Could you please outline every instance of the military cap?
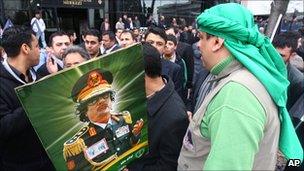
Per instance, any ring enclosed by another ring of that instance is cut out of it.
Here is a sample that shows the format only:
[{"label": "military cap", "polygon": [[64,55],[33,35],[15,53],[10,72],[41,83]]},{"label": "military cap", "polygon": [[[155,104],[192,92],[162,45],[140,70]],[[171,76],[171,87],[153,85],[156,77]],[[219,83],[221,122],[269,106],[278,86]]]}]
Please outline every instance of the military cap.
[{"label": "military cap", "polygon": [[99,69],[95,69],[81,76],[75,84],[72,90],[71,95],[73,101],[77,103],[81,103],[86,102],[95,97],[97,97],[105,93],[110,93],[114,94],[115,93],[111,85],[113,81],[113,77],[111,72],[105,70]]}]

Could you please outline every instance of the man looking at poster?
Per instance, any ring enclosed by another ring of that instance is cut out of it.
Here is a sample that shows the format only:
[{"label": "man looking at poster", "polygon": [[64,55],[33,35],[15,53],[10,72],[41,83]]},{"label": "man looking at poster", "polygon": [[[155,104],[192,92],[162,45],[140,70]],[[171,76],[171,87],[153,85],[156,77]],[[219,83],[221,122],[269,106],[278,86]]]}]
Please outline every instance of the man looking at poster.
[{"label": "man looking at poster", "polygon": [[285,64],[277,51],[271,44],[269,39],[260,33],[254,21],[251,12],[241,5],[236,3],[227,3],[218,5],[206,10],[196,18],[200,40],[199,45],[204,65],[216,78],[211,80],[215,86],[207,95],[191,120],[186,134],[178,161],[178,170],[275,170],[279,151],[283,154],[286,159],[303,159],[303,150],[294,129],[286,108],[288,80]]},{"label": "man looking at poster", "polygon": [[76,170],[101,169],[122,154],[133,147],[139,142],[140,134],[143,124],[143,120],[138,120],[132,128],[132,122],[131,115],[127,110],[119,113],[112,113],[112,103],[115,98],[115,91],[110,87],[113,80],[112,74],[108,71],[104,71],[99,69],[96,69],[85,74],[77,81],[72,90],[71,94],[73,101],[77,103],[76,113],[82,122],[88,122],[89,124],[85,126],[73,137],[64,143],[64,157],[67,163],[68,170]]},{"label": "man looking at poster", "polygon": [[0,168],[3,170],[30,170],[35,171],[44,170],[46,171],[55,170],[39,140],[16,95],[14,88],[29,83],[36,81],[37,77],[32,67],[39,63],[39,48],[38,41],[33,31],[18,27],[14,27],[7,29],[3,34],[2,45],[8,57],[0,65],[0,114]]}]

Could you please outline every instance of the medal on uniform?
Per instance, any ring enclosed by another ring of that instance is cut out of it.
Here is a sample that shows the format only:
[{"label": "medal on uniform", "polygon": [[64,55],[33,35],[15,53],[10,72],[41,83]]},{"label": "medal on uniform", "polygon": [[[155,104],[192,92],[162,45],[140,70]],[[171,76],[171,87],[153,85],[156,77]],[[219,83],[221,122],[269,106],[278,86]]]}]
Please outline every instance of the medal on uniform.
[{"label": "medal on uniform", "polygon": [[67,166],[68,170],[73,170],[75,168],[75,164],[74,160],[71,160],[67,162]]},{"label": "medal on uniform", "polygon": [[106,153],[109,148],[109,147],[105,138],[104,138],[101,140],[89,147],[85,150],[85,155],[86,153],[87,158],[91,160],[97,156],[103,153]]},{"label": "medal on uniform", "polygon": [[89,130],[89,134],[91,137],[96,135],[97,133],[96,134],[96,129],[94,127],[90,127]]},{"label": "medal on uniform", "polygon": [[130,132],[129,127],[130,126],[126,125],[124,126],[123,126],[119,128],[115,131],[116,135],[117,138],[121,137],[125,135]]}]

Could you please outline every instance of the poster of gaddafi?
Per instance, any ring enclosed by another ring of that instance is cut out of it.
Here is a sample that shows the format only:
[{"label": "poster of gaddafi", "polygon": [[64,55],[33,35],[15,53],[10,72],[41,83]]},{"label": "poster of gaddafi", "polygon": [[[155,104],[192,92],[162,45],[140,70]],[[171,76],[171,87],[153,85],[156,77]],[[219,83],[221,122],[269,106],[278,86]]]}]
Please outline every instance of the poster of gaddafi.
[{"label": "poster of gaddafi", "polygon": [[142,156],[148,149],[146,102],[144,83],[144,70],[141,45],[137,44],[129,48],[120,50],[102,57],[88,61],[74,68],[63,70],[54,75],[48,76],[37,82],[26,86],[18,87],[16,91],[23,106],[46,151],[57,170],[121,170],[129,163]]}]

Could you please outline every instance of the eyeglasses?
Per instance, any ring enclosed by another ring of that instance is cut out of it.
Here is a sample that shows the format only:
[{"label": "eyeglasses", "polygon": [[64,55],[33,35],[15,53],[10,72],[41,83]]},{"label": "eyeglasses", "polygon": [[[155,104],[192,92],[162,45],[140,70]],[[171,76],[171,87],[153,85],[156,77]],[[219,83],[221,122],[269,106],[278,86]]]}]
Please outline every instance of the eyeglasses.
[{"label": "eyeglasses", "polygon": [[92,106],[96,104],[98,103],[96,102],[99,102],[101,100],[106,100],[111,96],[109,95],[111,94],[107,93],[105,94],[104,94],[100,96],[95,97],[93,100],[88,103],[88,106]]}]

